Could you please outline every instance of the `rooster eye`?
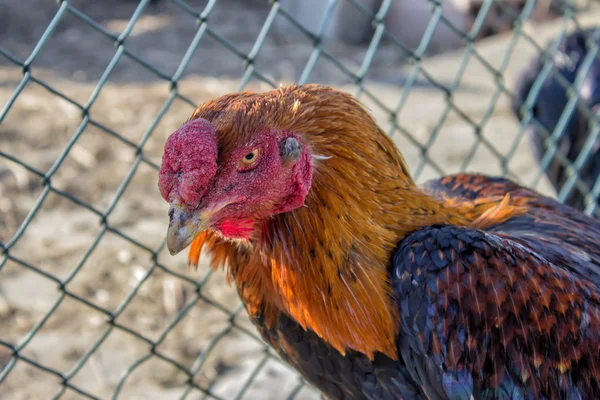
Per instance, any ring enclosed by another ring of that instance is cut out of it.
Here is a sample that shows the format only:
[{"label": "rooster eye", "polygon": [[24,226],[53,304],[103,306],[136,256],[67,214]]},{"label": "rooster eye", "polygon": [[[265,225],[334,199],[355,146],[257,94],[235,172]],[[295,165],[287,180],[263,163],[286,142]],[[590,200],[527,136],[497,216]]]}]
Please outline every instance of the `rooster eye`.
[{"label": "rooster eye", "polygon": [[259,149],[256,149],[251,152],[247,154],[242,158],[242,162],[247,165],[250,165],[254,163],[258,158],[260,152]]}]

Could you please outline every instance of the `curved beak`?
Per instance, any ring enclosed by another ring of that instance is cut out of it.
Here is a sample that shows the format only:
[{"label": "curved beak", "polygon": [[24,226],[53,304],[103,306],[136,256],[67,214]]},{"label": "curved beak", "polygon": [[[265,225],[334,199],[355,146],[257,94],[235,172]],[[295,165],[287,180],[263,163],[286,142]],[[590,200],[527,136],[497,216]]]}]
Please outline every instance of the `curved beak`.
[{"label": "curved beak", "polygon": [[175,255],[188,247],[196,236],[208,227],[208,213],[202,210],[195,210],[191,212],[181,205],[171,203],[169,210],[169,224],[167,236],[167,247],[171,255]]}]

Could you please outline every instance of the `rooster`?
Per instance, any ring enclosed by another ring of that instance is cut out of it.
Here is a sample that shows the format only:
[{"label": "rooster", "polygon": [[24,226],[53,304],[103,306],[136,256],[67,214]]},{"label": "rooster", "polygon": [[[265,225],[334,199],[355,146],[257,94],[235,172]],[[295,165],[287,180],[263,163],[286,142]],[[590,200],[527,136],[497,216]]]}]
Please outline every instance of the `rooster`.
[{"label": "rooster", "polygon": [[189,247],[189,266],[197,267],[202,248],[210,252],[212,268],[225,267],[248,313],[264,340],[308,381],[330,399],[600,399],[600,222],[570,207],[502,178],[463,174],[448,176],[416,186],[398,149],[356,99],[344,92],[318,85],[294,85],[261,94],[246,92],[226,95],[200,105],[189,120],[166,140],[158,184],[162,197],[170,203],[167,245],[172,255]]},{"label": "rooster", "polygon": [[[587,108],[593,114],[600,110],[600,57],[596,56],[589,69],[583,64],[591,47],[585,42],[593,36],[595,29],[577,30],[566,37],[560,44],[554,57],[555,74],[551,74],[543,81],[539,92],[533,104],[532,111],[533,117],[526,128],[531,136],[534,152],[538,160],[542,159],[549,148],[545,141],[546,136],[553,134],[558,125],[568,101],[567,84],[573,85],[578,74],[582,74],[584,79],[578,95],[580,96],[577,107],[568,116],[564,129],[559,134],[556,144],[557,152],[562,158],[570,163],[575,163],[583,150],[589,147],[589,154],[581,164],[578,174],[585,188],[582,190],[576,185],[564,200],[567,205],[583,210],[586,206],[585,195],[593,188],[600,174],[600,136],[588,145],[586,143],[593,133],[593,121],[582,112],[582,108]],[[531,62],[519,78],[515,87],[516,96],[513,100],[512,109],[515,116],[522,121],[524,117],[521,106],[527,100],[529,93],[545,64],[544,56],[541,56]],[[569,177],[564,163],[560,162],[558,157],[553,157],[545,172],[556,191],[560,192]],[[600,197],[596,201],[600,207]],[[556,76],[562,76],[562,81]],[[600,40],[595,41],[600,45]]]}]

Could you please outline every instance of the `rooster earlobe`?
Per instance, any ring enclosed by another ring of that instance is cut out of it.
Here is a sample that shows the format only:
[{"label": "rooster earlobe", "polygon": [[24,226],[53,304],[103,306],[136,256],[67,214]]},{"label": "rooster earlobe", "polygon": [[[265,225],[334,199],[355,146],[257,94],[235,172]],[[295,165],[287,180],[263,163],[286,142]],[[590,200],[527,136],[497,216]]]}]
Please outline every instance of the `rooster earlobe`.
[{"label": "rooster earlobe", "polygon": [[289,137],[280,142],[280,156],[282,160],[282,164],[287,165],[291,164],[298,160],[302,153],[301,145],[298,140],[294,137]]}]

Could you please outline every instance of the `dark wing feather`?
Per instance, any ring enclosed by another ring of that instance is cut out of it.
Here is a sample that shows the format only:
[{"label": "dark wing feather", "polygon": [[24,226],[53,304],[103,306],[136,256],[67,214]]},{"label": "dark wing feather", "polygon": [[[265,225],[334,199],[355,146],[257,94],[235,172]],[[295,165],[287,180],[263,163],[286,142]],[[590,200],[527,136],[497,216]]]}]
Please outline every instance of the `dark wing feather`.
[{"label": "dark wing feather", "polygon": [[426,182],[422,187],[430,194],[440,199],[454,198],[466,201],[473,201],[479,198],[500,197],[510,193],[512,199],[526,199],[529,210],[526,214],[508,220],[500,224],[491,227],[486,230],[501,235],[507,235],[514,241],[524,246],[542,252],[547,259],[570,270],[586,280],[590,280],[600,286],[600,222],[576,209],[523,187],[508,179],[481,175],[457,174]]},{"label": "dark wing feather", "polygon": [[572,208],[545,197],[505,179],[474,175],[460,174],[425,183],[424,189],[438,198],[453,198],[468,201],[510,193],[512,198],[527,198],[528,212],[493,226],[485,231],[455,226],[437,226],[421,229],[402,241],[393,259],[392,280],[402,319],[400,341],[401,353],[412,377],[432,399],[509,399],[546,398],[589,399],[600,398],[600,222]]},{"label": "dark wing feather", "polygon": [[414,380],[420,383],[430,398],[468,399],[472,394],[477,398],[502,398],[502,393],[513,393],[508,398],[600,398],[600,291],[598,286],[581,278],[563,266],[557,265],[543,257],[541,249],[535,252],[502,235],[453,226],[439,226],[422,229],[404,240],[395,255],[392,279],[402,318],[400,343],[402,355]]}]

